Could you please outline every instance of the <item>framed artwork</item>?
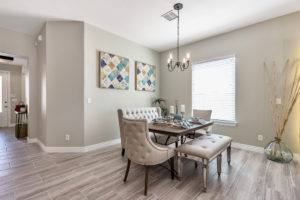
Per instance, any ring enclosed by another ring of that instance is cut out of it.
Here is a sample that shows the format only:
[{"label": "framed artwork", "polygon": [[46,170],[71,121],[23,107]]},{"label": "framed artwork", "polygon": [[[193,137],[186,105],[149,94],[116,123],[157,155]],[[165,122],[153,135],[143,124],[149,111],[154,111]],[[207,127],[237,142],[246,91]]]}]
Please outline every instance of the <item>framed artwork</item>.
[{"label": "framed artwork", "polygon": [[105,88],[127,90],[129,89],[129,60],[126,58],[109,53],[105,52],[100,52],[100,88]]},{"label": "framed artwork", "polygon": [[135,86],[136,90],[141,91],[149,91],[154,92],[156,89],[156,67],[152,65],[147,64],[137,61],[135,63],[135,77],[136,75],[135,82]]}]

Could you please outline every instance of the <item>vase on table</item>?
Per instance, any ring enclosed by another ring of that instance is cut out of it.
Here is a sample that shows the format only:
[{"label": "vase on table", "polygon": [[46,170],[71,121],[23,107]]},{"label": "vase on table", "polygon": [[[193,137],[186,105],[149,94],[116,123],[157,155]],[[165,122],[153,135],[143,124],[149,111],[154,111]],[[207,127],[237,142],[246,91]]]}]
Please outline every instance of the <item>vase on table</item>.
[{"label": "vase on table", "polygon": [[293,160],[293,154],[289,148],[284,144],[280,138],[275,137],[275,140],[272,141],[268,143],[264,149],[264,152],[267,158],[268,159],[276,162],[283,163],[288,163]]}]

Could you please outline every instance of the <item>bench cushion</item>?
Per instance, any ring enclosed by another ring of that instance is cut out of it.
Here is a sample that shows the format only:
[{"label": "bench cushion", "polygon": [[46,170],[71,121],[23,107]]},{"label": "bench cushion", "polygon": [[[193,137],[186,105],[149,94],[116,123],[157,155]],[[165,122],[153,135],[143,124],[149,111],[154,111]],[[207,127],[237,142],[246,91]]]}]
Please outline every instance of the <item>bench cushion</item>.
[{"label": "bench cushion", "polygon": [[212,135],[205,135],[195,139],[180,146],[177,149],[178,152],[198,157],[210,160],[212,158],[217,154],[223,149],[227,147],[231,142],[232,141],[231,137],[220,135],[214,134],[210,134]]}]

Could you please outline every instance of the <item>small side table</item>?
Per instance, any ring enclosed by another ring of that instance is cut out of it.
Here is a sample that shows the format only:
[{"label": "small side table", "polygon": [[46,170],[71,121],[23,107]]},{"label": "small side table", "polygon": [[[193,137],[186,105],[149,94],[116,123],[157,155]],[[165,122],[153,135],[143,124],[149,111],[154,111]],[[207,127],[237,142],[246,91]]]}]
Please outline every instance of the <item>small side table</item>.
[{"label": "small side table", "polygon": [[[16,117],[16,122],[15,133],[17,138],[21,138],[19,137],[25,137],[27,134],[27,130],[24,131],[26,131],[26,132],[25,136],[24,135],[23,133],[23,136],[21,136],[21,131],[23,127],[25,124],[23,122],[24,119],[27,119],[27,111],[23,112],[21,112],[15,111]],[[26,127],[24,127],[24,128],[28,129],[27,128],[27,124]]]}]

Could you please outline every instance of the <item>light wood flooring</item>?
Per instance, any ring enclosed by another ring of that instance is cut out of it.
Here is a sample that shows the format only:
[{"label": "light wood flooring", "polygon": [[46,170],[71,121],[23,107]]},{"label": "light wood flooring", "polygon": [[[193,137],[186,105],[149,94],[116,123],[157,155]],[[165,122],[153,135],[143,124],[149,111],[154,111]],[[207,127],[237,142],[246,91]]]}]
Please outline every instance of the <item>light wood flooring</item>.
[{"label": "light wood flooring", "polygon": [[263,199],[278,200],[300,199],[300,164],[295,162],[288,164],[280,164],[266,160],[262,154],[233,149],[231,166],[227,166],[225,153],[223,157],[221,178],[218,178],[215,160],[209,166],[208,193],[201,192],[202,184],[201,163],[196,169],[193,162],[185,161],[182,181],[171,180],[169,171],[160,166],[154,166],[149,169],[149,184],[147,197],[143,196],[144,184],[144,168],[138,165],[132,164],[128,177],[128,181],[125,185],[122,180],[124,176],[126,165],[126,158],[121,157],[120,145],[111,146],[107,148],[86,153],[45,153],[35,144],[29,144],[24,141],[17,141],[12,134],[13,129],[0,129],[0,199],[32,199],[41,200],[48,199],[81,200],[98,199],[147,199],[151,200],[162,199],[178,200],[191,199],[204,200],[215,199],[246,200]]}]

